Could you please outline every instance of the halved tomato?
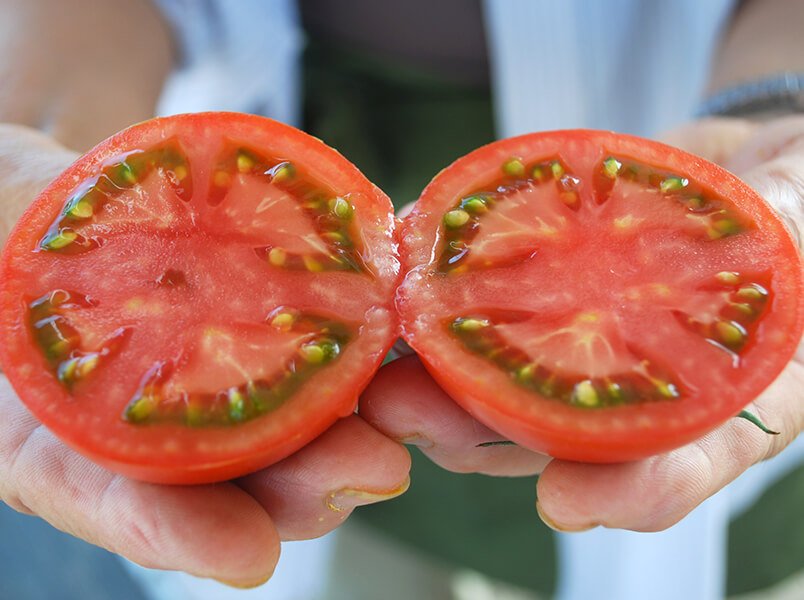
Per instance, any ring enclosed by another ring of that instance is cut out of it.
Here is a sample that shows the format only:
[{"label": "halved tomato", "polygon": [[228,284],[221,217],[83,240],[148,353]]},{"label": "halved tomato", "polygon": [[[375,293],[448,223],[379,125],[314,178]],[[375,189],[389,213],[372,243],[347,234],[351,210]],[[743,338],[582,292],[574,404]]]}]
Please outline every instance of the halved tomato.
[{"label": "halved tomato", "polygon": [[397,334],[393,297],[399,273],[391,202],[346,159],[320,141],[290,127],[261,117],[224,113],[206,113],[151,120],[117,134],[78,160],[38,197],[12,232],[0,261],[0,360],[14,388],[33,413],[66,443],[97,462],[126,475],[155,482],[194,483],[227,479],[261,468],[292,453],[354,410],[358,395],[374,373]]},{"label": "halved tomato", "polygon": [[801,255],[785,226],[761,197],[725,170],[677,149],[630,136],[590,131],[557,131],[506,139],[476,150],[445,169],[428,186],[402,227],[400,248],[405,276],[396,299],[404,336],[442,387],[480,421],[525,447],[566,459],[599,462],[624,461],[666,451],[695,439],[737,413],[775,379],[794,353],[804,326],[804,287]]}]

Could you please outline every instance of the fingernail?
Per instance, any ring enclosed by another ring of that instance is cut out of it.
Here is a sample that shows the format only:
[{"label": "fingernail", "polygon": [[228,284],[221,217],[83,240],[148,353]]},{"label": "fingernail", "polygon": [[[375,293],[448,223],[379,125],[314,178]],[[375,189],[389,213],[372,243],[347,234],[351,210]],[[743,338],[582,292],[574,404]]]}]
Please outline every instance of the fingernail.
[{"label": "fingernail", "polygon": [[238,589],[250,589],[259,587],[263,585],[269,581],[273,574],[273,572],[263,578],[257,581],[250,583],[234,582],[223,579],[213,577],[214,580],[226,586]]},{"label": "fingernail", "polygon": [[403,436],[394,437],[393,440],[405,445],[412,445],[421,448],[431,448],[435,445],[433,441],[420,433],[415,433]]},{"label": "fingernail", "polygon": [[547,526],[556,531],[567,533],[577,533],[587,531],[595,528],[599,525],[594,524],[579,526],[567,526],[559,525],[546,515],[537,499],[536,506],[537,512],[540,518]]},{"label": "fingernail", "polygon": [[409,475],[400,485],[389,491],[378,492],[369,490],[361,490],[346,488],[334,492],[327,498],[326,503],[329,509],[338,512],[352,509],[358,506],[382,501],[390,499],[400,495],[406,491],[411,483]]}]

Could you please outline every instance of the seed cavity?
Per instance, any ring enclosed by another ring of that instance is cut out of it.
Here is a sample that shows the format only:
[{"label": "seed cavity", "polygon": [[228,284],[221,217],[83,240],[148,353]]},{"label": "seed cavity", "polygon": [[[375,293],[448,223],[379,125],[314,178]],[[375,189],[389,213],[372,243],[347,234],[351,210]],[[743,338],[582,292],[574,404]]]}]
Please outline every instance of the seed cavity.
[{"label": "seed cavity", "polygon": [[219,206],[226,198],[237,174],[254,178],[277,187],[296,201],[328,251],[303,255],[275,247],[255,248],[257,255],[275,268],[316,272],[333,270],[350,271],[371,275],[364,260],[360,230],[355,222],[355,204],[353,194],[338,194],[290,161],[264,155],[252,149],[230,141],[214,162],[212,185],[206,201],[212,206]]},{"label": "seed cavity", "polygon": [[732,206],[717,198],[716,193],[692,181],[682,174],[659,171],[650,166],[620,157],[610,156],[602,161],[596,181],[598,192],[596,201],[600,204],[606,202],[611,195],[617,179],[631,181],[659,191],[665,198],[675,201],[686,210],[686,216],[701,228],[701,232],[710,241],[740,234],[755,227],[754,223],[746,216],[739,212]]},{"label": "seed cavity", "polygon": [[[446,328],[468,351],[494,364],[504,372],[518,385],[525,388],[546,399],[584,408],[603,409],[607,407],[646,402],[673,400],[682,396],[681,390],[672,380],[669,375],[644,360],[631,371],[593,378],[562,373],[558,368],[551,368],[537,362],[520,348],[514,347],[499,333],[492,318],[476,316],[461,316],[445,321]],[[577,318],[582,321],[586,318],[595,319],[595,312]]]},{"label": "seed cavity", "polygon": [[38,249],[53,252],[78,253],[101,247],[102,240],[84,237],[76,229],[92,221],[112,199],[141,182],[156,170],[165,176],[180,199],[189,200],[192,190],[187,159],[174,140],[170,140],[148,152],[137,150],[112,158],[100,168],[99,173],[81,182],[72,196],[65,204],[59,216],[50,226],[38,245]]},{"label": "seed cavity", "polygon": [[248,379],[240,385],[230,386],[219,391],[202,393],[190,393],[169,385],[176,368],[173,362],[159,362],[152,366],[143,377],[138,390],[123,412],[122,419],[132,425],[143,426],[171,423],[192,427],[222,427],[239,425],[274,411],[289,401],[301,386],[322,369],[340,357],[352,335],[347,325],[315,315],[294,313],[288,330],[286,320],[293,309],[279,308],[269,318],[272,325],[279,321],[280,329],[295,334],[303,334],[306,338],[277,369],[273,376],[261,379]]},{"label": "seed cavity", "polygon": [[[499,177],[491,181],[482,189],[475,190],[458,200],[442,217],[444,228],[442,252],[438,262],[438,273],[457,275],[466,272],[470,269],[463,262],[468,255],[473,238],[477,235],[480,223],[484,216],[505,200],[511,194],[531,186],[554,184],[559,201],[576,212],[582,204],[578,192],[580,180],[569,173],[561,161],[555,158],[527,164],[520,157],[512,157],[502,164],[503,177]],[[541,231],[555,233],[555,229],[543,223]]]},{"label": "seed cavity", "polygon": [[79,381],[88,377],[98,366],[104,360],[119,348],[125,340],[130,330],[124,327],[117,330],[97,348],[89,349],[85,348],[81,335],[70,319],[70,315],[73,311],[91,309],[95,303],[86,296],[62,289],[57,289],[29,303],[28,321],[33,333],[33,337],[41,351],[51,371],[62,384],[69,389]]}]

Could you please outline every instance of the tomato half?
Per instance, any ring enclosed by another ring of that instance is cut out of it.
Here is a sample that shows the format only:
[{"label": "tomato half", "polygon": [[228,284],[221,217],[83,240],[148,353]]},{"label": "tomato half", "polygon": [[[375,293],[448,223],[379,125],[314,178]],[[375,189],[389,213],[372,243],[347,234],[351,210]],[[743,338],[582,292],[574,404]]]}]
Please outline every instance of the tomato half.
[{"label": "tomato half", "polygon": [[403,334],[441,386],[476,418],[522,446],[560,458],[598,462],[624,461],[658,453],[688,443],[734,415],[770,384],[790,359],[802,335],[804,308],[801,256],[788,231],[769,206],[751,189],[723,169],[679,150],[635,137],[592,131],[561,131],[528,135],[496,142],[459,159],[431,181],[402,227],[400,248],[405,276],[397,298]]},{"label": "tomato half", "polygon": [[322,142],[288,126],[260,117],[223,113],[206,113],[151,120],[115,135],[78,160],[37,198],[10,236],[0,262],[0,360],[15,390],[35,415],[67,444],[99,463],[128,476],[157,482],[194,483],[227,479],[261,468],[295,451],[354,410],[359,393],[377,369],[397,333],[393,297],[399,273],[391,202],[348,161]]}]

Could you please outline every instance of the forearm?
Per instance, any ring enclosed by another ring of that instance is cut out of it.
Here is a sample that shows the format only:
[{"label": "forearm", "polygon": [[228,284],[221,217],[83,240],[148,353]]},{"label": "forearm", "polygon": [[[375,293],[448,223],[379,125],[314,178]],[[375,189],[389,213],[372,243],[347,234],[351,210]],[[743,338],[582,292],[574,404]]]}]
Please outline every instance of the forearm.
[{"label": "forearm", "polygon": [[799,0],[744,0],[736,11],[732,20],[725,31],[713,63],[708,87],[710,94],[747,81],[756,80],[783,72],[804,72],[804,36],[800,30],[804,20],[804,3]]},{"label": "forearm", "polygon": [[0,121],[31,126],[50,134],[59,141],[76,150],[85,150],[119,129],[152,116],[164,81],[173,63],[173,50],[169,29],[149,0],[59,0],[0,0],[0,14],[4,15],[0,29],[0,81],[4,90],[0,97]]}]

